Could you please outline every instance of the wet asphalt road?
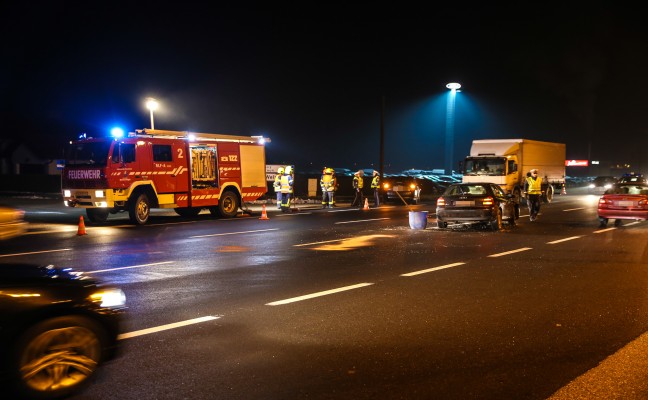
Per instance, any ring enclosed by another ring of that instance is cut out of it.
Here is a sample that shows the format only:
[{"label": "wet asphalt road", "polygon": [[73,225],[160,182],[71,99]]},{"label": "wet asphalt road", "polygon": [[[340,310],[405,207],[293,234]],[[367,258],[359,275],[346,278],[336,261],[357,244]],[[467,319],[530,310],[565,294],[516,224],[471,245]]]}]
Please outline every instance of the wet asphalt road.
[{"label": "wet asphalt road", "polygon": [[[76,399],[140,398],[145,399],[330,399],[334,398],[545,399],[574,380],[602,385],[606,377],[590,378],[601,361],[620,369],[626,383],[644,370],[624,371],[623,364],[636,365],[643,341],[637,339],[648,329],[648,264],[647,223],[626,223],[620,228],[598,229],[595,212],[596,196],[573,193],[543,207],[539,221],[530,222],[524,209],[517,225],[495,233],[478,226],[460,226],[449,229],[436,229],[433,203],[407,207],[394,205],[361,211],[344,207],[323,211],[315,205],[298,205],[299,212],[281,214],[268,207],[269,220],[259,220],[259,213],[230,220],[214,220],[207,214],[188,220],[166,212],[156,212],[149,226],[131,227],[123,215],[102,226],[87,225],[87,236],[76,236],[80,210],[65,210],[55,201],[19,199],[31,224],[28,235],[0,244],[1,261],[45,262],[71,266],[125,289],[131,311],[123,329],[122,356],[106,365],[95,382]],[[579,386],[565,398],[578,398],[576,393],[616,394],[609,372],[601,387]],[[429,211],[428,228],[416,231],[408,226],[408,210]],[[635,354],[631,363],[623,355],[619,350]],[[635,394],[642,396],[641,389],[637,383]]]}]

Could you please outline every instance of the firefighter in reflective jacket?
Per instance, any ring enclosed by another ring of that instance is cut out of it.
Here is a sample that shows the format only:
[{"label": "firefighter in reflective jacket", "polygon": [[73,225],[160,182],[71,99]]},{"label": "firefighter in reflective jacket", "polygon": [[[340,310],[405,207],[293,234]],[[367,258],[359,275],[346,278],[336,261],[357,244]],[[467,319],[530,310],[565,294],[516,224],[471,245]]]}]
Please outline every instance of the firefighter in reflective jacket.
[{"label": "firefighter in reflective jacket", "polygon": [[276,193],[276,201],[277,209],[281,209],[282,196],[281,187],[281,177],[284,173],[284,167],[279,167],[276,174],[273,185],[275,193]]},{"label": "firefighter in reflective jacket", "polygon": [[355,196],[353,201],[351,207],[357,206],[362,207],[364,199],[363,190],[363,181],[364,171],[360,170],[354,174],[353,181],[353,185]]},{"label": "firefighter in reflective jacket", "polygon": [[284,213],[290,210],[290,203],[293,191],[293,183],[292,166],[286,166],[284,170],[284,174],[280,177],[280,188],[282,196],[281,205],[281,209]]},{"label": "firefighter in reflective jacket", "polygon": [[371,188],[373,189],[374,199],[374,207],[378,207],[379,205],[379,196],[380,180],[380,176],[378,171],[374,170],[373,173],[373,178],[371,184]]},{"label": "firefighter in reflective jacket", "polygon": [[542,178],[538,176],[538,169],[532,169],[526,179],[524,186],[524,191],[527,197],[527,205],[529,209],[530,221],[535,221],[540,210],[540,200],[542,193]]},{"label": "firefighter in reflective jacket", "polygon": [[331,168],[325,167],[322,175],[320,180],[320,184],[322,192],[322,208],[331,208],[335,206],[335,192],[337,185],[337,181],[334,170]]}]

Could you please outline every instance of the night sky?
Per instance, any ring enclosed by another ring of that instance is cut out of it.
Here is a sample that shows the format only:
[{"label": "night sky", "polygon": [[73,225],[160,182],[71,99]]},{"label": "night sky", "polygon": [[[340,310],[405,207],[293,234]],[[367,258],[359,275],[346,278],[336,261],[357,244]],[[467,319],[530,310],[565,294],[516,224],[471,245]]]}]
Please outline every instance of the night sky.
[{"label": "night sky", "polygon": [[464,86],[456,98],[454,165],[469,152],[470,140],[484,138],[524,138],[567,143],[567,158],[600,160],[602,164],[627,163],[648,174],[648,49],[648,26],[640,10],[591,2],[585,7],[569,7],[566,2],[552,8],[540,2],[536,8],[481,6],[442,7],[418,2],[354,5],[343,2],[248,3],[239,6],[185,2],[171,5],[160,2],[23,2],[12,1],[1,6],[2,60],[0,67],[2,137],[28,140],[46,157],[60,158],[62,145],[82,132],[99,137],[118,125],[129,131],[151,125],[144,101],[150,95],[161,103],[154,122],[157,129],[267,136],[273,140],[266,150],[268,164],[291,163],[303,170],[323,167],[378,168],[382,98],[385,102],[385,170],[444,168],[447,82],[459,82]]}]

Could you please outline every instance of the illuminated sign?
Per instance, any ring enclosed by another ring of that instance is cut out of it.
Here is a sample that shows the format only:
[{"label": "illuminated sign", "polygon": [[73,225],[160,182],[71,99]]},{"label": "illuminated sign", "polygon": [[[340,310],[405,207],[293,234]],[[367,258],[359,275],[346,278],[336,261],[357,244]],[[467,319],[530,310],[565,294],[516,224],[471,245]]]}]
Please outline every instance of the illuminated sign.
[{"label": "illuminated sign", "polygon": [[566,160],[565,162],[565,166],[572,166],[581,167],[588,166],[588,160]]}]

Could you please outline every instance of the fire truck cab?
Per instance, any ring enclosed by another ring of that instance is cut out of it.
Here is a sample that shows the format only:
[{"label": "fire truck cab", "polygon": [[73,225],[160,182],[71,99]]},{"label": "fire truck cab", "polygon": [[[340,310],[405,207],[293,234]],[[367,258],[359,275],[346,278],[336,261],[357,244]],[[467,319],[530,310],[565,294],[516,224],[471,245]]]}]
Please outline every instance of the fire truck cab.
[{"label": "fire truck cab", "polygon": [[203,209],[208,209],[212,215],[229,218],[236,216],[241,203],[258,199],[267,192],[265,169],[265,144],[270,139],[259,137],[143,129],[122,138],[84,138],[70,143],[62,176],[62,189],[65,206],[85,208],[89,221],[98,223],[105,222],[109,215],[122,211],[128,212],[130,220],[137,225],[147,224],[151,208],[173,208],[180,216],[195,216]]}]

